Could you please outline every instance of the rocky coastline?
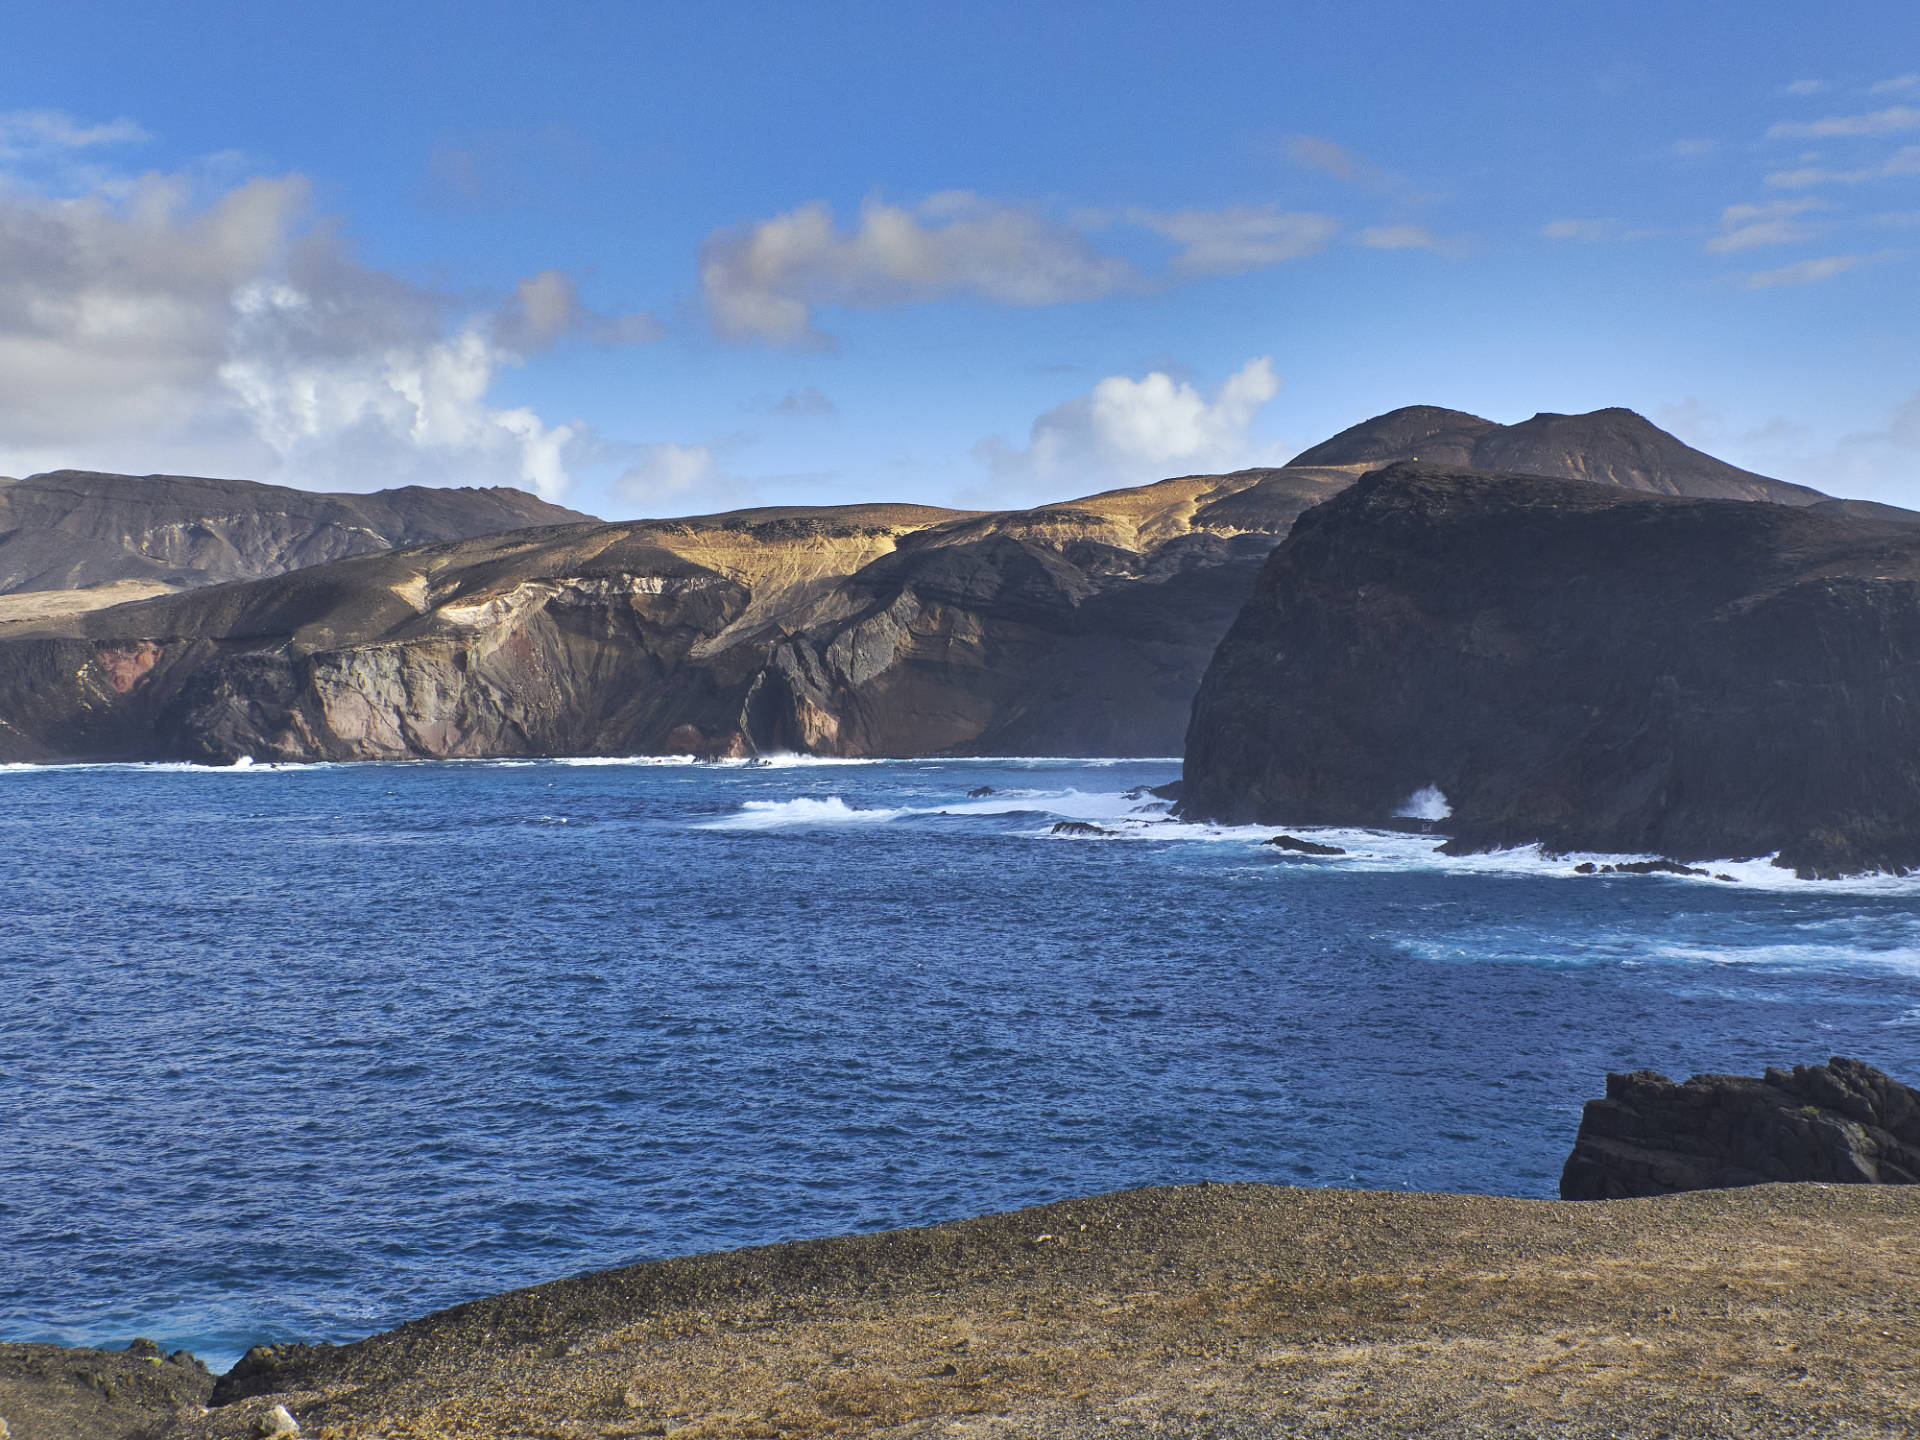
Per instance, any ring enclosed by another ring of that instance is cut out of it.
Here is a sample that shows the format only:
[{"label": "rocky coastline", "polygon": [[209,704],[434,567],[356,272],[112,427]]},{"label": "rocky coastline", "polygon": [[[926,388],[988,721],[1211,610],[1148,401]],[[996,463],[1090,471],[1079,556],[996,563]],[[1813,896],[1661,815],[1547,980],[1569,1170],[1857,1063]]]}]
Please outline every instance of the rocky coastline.
[{"label": "rocky coastline", "polygon": [[1400,463],[1378,471],[1304,517],[1267,563],[1256,591],[1215,654],[1197,695],[1186,745],[1182,812],[1190,818],[1261,824],[1380,826],[1423,815],[1461,852],[1535,844],[1551,852],[1651,853],[1680,863],[1767,856],[1807,877],[1920,867],[1920,685],[1910,660],[1920,649],[1920,529],[1904,523],[1754,501],[1680,499],[1579,482]]},{"label": "rocky coastline", "polygon": [[[160,1360],[0,1345],[0,1406],[15,1440],[226,1440],[294,1433],[317,1440],[413,1437],[1140,1436],[1218,1437],[1323,1436],[1787,1437],[1907,1433],[1920,1419],[1913,1379],[1920,1315],[1920,1187],[1771,1185],[1596,1204],[1229,1185],[1133,1190],[921,1229],[781,1245],[604,1271],[469,1303],[347,1346],[279,1346],[253,1352],[207,1396],[153,1388],[179,1368]],[[91,1404],[87,1430],[61,1429],[55,1404]]]}]

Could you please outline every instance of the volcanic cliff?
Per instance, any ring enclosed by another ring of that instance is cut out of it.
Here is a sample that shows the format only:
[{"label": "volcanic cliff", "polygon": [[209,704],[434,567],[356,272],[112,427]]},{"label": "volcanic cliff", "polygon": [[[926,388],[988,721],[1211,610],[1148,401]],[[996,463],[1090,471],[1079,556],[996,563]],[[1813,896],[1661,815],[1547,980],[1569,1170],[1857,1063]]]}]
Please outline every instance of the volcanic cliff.
[{"label": "volcanic cliff", "polygon": [[92,757],[291,760],[651,752],[730,755],[789,749],[839,755],[972,753],[1165,754],[1177,751],[1198,677],[1272,546],[1301,512],[1351,481],[1345,470],[1261,470],[1176,480],[1028,511],[976,514],[900,505],[752,511],[687,520],[556,527],[349,559],[271,579],[195,591],[0,632],[0,760]]},{"label": "volcanic cliff", "polygon": [[[1538,842],[1555,851],[1651,852],[1686,859],[1770,855],[1808,875],[1920,866],[1920,533],[1910,524],[1763,503],[1677,499],[1584,483],[1399,464],[1373,474],[1303,519],[1266,565],[1254,595],[1219,648],[1197,696],[1185,754],[1185,812],[1222,820],[1301,824],[1390,824],[1409,808],[1436,815],[1444,798],[1451,848],[1469,850]],[[1425,807],[1407,802],[1432,787]]]},{"label": "volcanic cliff", "polygon": [[[169,583],[281,569],[289,573],[98,610],[108,589],[0,596],[0,760],[175,758],[335,759],[650,752],[724,756],[790,749],[845,756],[1002,753],[1135,755],[1177,752],[1201,675],[1272,549],[1302,512],[1346,488],[1383,453],[1423,448],[1437,432],[1503,442],[1535,468],[1567,467],[1608,485],[1684,493],[1777,493],[1823,508],[1824,496],[1727,467],[1626,411],[1542,417],[1512,427],[1418,406],[1359,425],[1312,452],[1356,458],[1166,481],[1023,511],[971,513],[902,504],[770,509],[669,521],[567,525],[402,549],[442,508],[479,526],[572,518],[514,492],[388,492],[375,496],[312,496],[231,482],[147,480],[147,517],[84,496],[125,491],[124,477],[39,477],[0,488],[14,508],[0,552],[40,555],[39,584],[159,574]],[[77,535],[107,558],[57,569],[47,560]],[[313,519],[337,503],[394,510],[360,525]],[[172,494],[191,521],[158,518]]]}]

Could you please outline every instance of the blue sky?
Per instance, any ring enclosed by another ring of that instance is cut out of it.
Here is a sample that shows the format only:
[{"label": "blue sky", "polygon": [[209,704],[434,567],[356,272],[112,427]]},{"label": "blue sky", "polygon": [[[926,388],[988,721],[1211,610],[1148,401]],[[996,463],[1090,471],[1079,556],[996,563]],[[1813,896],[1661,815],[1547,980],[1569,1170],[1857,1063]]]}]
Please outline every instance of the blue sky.
[{"label": "blue sky", "polygon": [[1500,420],[1625,404],[1735,463],[1837,492],[1920,506],[1920,7],[1909,4],[1239,5],[693,6],[419,4],[405,7],[75,4],[19,8],[6,22],[7,92],[0,100],[0,474],[65,466],[231,474],[319,488],[508,482],[607,516],[887,498],[986,506],[1034,502],[1157,477],[1278,461],[1364,416],[1412,402],[1451,405]]}]

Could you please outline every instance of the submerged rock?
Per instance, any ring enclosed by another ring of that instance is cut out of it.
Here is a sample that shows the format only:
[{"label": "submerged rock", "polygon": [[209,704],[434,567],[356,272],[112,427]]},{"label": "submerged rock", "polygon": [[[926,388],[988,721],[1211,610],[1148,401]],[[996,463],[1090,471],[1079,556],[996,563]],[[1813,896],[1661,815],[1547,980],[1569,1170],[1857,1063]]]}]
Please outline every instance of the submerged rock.
[{"label": "submerged rock", "polygon": [[1109,828],[1090,822],[1074,820],[1056,822],[1051,828],[1050,833],[1054,835],[1085,837],[1111,837],[1119,835],[1120,831]]},{"label": "submerged rock", "polygon": [[1792,1181],[1875,1184],[1920,1183],[1920,1094],[1859,1060],[1835,1057],[1826,1065],[1768,1069],[1763,1078],[1700,1074],[1681,1084],[1650,1070],[1608,1075],[1606,1098],[1588,1101],[1559,1186],[1563,1200],[1609,1199]]},{"label": "submerged rock", "polygon": [[1341,847],[1304,840],[1294,836],[1281,834],[1260,842],[1264,846],[1273,847],[1306,855],[1325,856],[1345,855],[1347,851]]},{"label": "submerged rock", "polygon": [[[1711,872],[1698,867],[1691,867],[1665,858],[1656,860],[1598,864],[1594,862],[1584,862],[1573,866],[1575,873],[1584,874],[1623,874],[1646,875],[1659,873],[1696,877],[1707,877]],[[1714,878],[1731,878],[1722,876]]]}]

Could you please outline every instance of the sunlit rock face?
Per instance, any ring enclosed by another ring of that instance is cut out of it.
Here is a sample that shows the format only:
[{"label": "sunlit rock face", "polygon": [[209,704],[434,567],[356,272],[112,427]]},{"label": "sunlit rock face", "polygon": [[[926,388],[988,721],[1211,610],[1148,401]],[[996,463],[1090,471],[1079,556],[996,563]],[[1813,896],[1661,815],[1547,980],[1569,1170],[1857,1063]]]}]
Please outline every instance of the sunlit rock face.
[{"label": "sunlit rock face", "polygon": [[1187,815],[1268,824],[1431,824],[1461,850],[1540,842],[1551,849],[1654,853],[1689,860],[1770,854],[1810,875],[1920,865],[1920,535],[1911,524],[1767,504],[1678,499],[1582,483],[1396,464],[1305,516],[1269,561],[1252,598],[1216,654],[1197,696],[1184,758]]},{"label": "sunlit rock face", "polygon": [[1352,482],[1345,470],[1258,470],[1173,480],[1026,511],[977,514],[901,504],[765,510],[683,520],[544,529],[348,559],[270,579],[170,596],[96,613],[0,629],[0,758],[29,760],[84,757],[293,760],[545,754],[678,753],[720,757],[784,750],[843,756],[1007,753],[1124,755],[1177,753],[1198,679],[1272,547],[1302,511]]}]

